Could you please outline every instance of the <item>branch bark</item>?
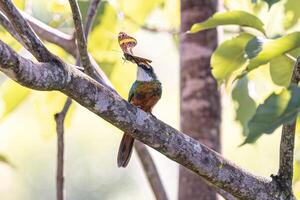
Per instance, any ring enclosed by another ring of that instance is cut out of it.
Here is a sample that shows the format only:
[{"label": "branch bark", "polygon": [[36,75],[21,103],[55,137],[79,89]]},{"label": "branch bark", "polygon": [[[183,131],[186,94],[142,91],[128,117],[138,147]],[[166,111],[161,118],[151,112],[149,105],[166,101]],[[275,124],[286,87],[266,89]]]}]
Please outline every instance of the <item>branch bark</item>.
[{"label": "branch bark", "polygon": [[0,22],[1,24],[8,32],[13,37],[21,44],[25,47],[26,45],[23,41],[23,40],[13,27],[10,22],[5,15],[1,12],[0,13]]},{"label": "branch bark", "polygon": [[48,62],[52,60],[53,60],[54,56],[55,55],[51,54],[41,41],[36,36],[34,32],[23,17],[10,0],[1,0],[0,5],[1,9],[10,20],[14,28],[19,35],[22,40],[26,45],[24,47],[34,55],[38,61],[43,62]]},{"label": "branch bark", "polygon": [[56,181],[56,194],[57,200],[64,200],[65,198],[64,179],[64,122],[65,118],[70,106],[71,106],[72,100],[68,98],[61,112],[56,114],[55,115],[54,117],[56,122],[57,142],[57,162]]},{"label": "branch bark", "polygon": [[100,81],[99,76],[94,69],[91,63],[87,49],[86,37],[84,33],[82,19],[78,4],[76,0],[69,0],[69,3],[72,11],[73,21],[74,22],[76,39],[78,48],[77,49],[79,53],[80,62],[84,68],[85,73],[89,75],[96,80],[99,80],[98,82],[102,82],[102,80]]},{"label": "branch bark", "polygon": [[178,131],[147,113],[135,107],[120,97],[117,93],[113,92],[105,86],[97,82],[73,67],[62,62],[38,63],[34,63],[21,57],[0,40],[0,70],[19,83],[30,88],[40,90],[59,90],[73,99],[83,106],[125,132],[131,133],[134,138],[157,150],[171,159],[186,167],[205,179],[209,182],[239,198],[246,199],[280,199],[281,195],[281,191],[276,182],[270,179],[256,176],[238,167],[209,148],[186,135]]},{"label": "branch bark", "polygon": [[[275,178],[280,185],[281,185],[282,189],[286,191],[286,198],[290,199],[295,198],[293,195],[292,183],[293,177],[293,173],[294,147],[295,139],[296,119],[291,122],[283,125],[280,146],[280,157],[279,170],[277,175]],[[295,63],[293,72],[291,80],[291,84],[298,84],[300,80],[300,57],[298,57]]]}]

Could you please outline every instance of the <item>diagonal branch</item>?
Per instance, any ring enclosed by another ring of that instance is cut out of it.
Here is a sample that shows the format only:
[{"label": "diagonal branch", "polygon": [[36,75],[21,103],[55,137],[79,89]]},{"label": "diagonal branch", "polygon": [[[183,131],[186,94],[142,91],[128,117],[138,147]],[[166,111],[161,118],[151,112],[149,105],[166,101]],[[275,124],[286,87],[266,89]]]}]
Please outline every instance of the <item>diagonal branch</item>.
[{"label": "diagonal branch", "polygon": [[[290,199],[293,195],[292,189],[293,169],[294,147],[295,138],[296,120],[294,120],[291,122],[283,125],[281,138],[280,149],[280,158],[279,169],[277,177],[276,178],[280,179],[277,181],[283,188],[281,189],[288,191],[287,195]],[[300,57],[298,57],[295,63],[294,68],[294,69],[291,80],[291,84],[298,84],[300,80]]]},{"label": "diagonal branch", "polygon": [[275,182],[270,179],[256,176],[240,168],[209,148],[193,139],[138,108],[133,106],[107,87],[97,82],[88,76],[76,69],[64,63],[34,63],[21,57],[0,40],[0,70],[17,82],[27,87],[39,90],[59,90],[73,99],[83,106],[125,132],[130,133],[132,137],[142,142],[155,149],[169,158],[191,170],[209,182],[239,198],[244,199],[259,199],[261,200],[272,199],[276,200],[282,198],[280,189]]},{"label": "diagonal branch", "polygon": [[53,60],[54,56],[47,49],[41,41],[35,34],[27,22],[16,8],[11,1],[12,0],[0,0],[0,7],[1,9],[6,15],[10,20],[11,23],[15,30],[19,35],[25,45],[24,47],[34,55],[38,61],[43,62],[48,62],[52,60]]},{"label": "diagonal branch", "polygon": [[69,0],[69,3],[72,11],[73,19],[75,27],[76,39],[81,63],[84,68],[85,73],[92,77],[93,78],[98,82],[102,84],[104,84],[108,86],[110,86],[102,80],[105,80],[104,75],[104,73],[99,68],[95,68],[90,59],[90,56],[87,50],[86,39],[85,35],[84,34],[83,27],[80,10],[76,0]]},{"label": "diagonal branch", "polygon": [[26,45],[23,41],[19,34],[18,34],[5,15],[1,12],[0,13],[0,22],[1,24],[8,32],[13,37],[21,44],[25,47]]},{"label": "diagonal branch", "polygon": [[94,71],[90,61],[87,49],[86,38],[86,37],[83,30],[83,26],[81,14],[76,0],[69,0],[69,2],[72,12],[73,19],[75,27],[75,32],[77,44],[78,48],[77,49],[79,53],[80,59],[82,66],[84,66],[84,70],[86,73],[91,75],[91,77],[95,78]]},{"label": "diagonal branch", "polygon": [[138,141],[137,140],[134,144],[135,149],[141,162],[145,173],[147,177],[155,196],[157,200],[168,200],[168,198],[166,192],[159,175],[155,164],[153,159],[152,158],[150,152],[148,151],[146,146],[142,143]]},{"label": "diagonal branch", "polygon": [[[24,12],[20,11],[23,16],[30,24],[34,30],[42,39],[59,46],[74,57],[76,58],[77,52],[77,46],[73,37],[58,30],[53,28],[34,18]],[[90,55],[90,60],[93,67],[96,71],[96,75],[97,73],[103,80],[101,83],[106,85],[111,88],[113,87],[109,81],[109,80],[105,74],[98,65],[96,61]],[[13,35],[22,45],[23,41],[21,41]],[[4,24],[3,26],[10,32],[11,29],[7,29]],[[23,44],[24,46],[27,44]],[[0,23],[2,23],[1,20]]]}]

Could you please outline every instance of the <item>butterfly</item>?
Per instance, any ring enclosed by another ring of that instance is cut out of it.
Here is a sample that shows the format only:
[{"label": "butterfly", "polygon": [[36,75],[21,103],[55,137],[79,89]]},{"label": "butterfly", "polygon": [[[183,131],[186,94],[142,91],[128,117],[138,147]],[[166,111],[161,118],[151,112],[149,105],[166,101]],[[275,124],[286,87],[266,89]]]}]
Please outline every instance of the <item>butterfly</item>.
[{"label": "butterfly", "polygon": [[132,50],[137,44],[137,40],[134,38],[130,36],[123,32],[120,32],[118,36],[118,41],[121,48],[123,52],[124,58],[129,61],[138,64],[143,64],[147,66],[151,64],[148,64],[152,62],[152,61],[148,59],[140,57],[133,55],[133,51]]}]

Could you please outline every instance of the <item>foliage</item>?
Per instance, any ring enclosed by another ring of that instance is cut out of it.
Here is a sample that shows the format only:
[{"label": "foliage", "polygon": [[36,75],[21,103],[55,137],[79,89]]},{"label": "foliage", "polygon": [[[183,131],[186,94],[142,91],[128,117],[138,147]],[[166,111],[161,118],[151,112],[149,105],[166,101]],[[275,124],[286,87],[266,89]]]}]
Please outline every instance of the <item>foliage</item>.
[{"label": "foliage", "polygon": [[251,143],[256,141],[260,137],[262,133],[272,134],[274,130],[284,123],[288,123],[295,119],[300,108],[300,88],[295,85],[291,85],[288,89],[284,89],[278,94],[274,93],[267,98],[263,104],[259,105],[257,109],[255,114],[248,123],[249,133],[244,143]]},{"label": "foliage", "polygon": [[232,92],[232,96],[233,100],[237,102],[236,116],[236,120],[240,123],[243,129],[243,132],[242,132],[244,136],[248,135],[249,130],[247,126],[248,122],[255,113],[256,108],[256,104],[254,100],[249,96],[248,91],[248,80],[246,76],[238,81]]},{"label": "foliage", "polygon": [[[227,85],[232,83],[232,80],[240,79],[242,77],[248,76],[250,72],[267,64],[269,66],[270,74],[274,83],[285,88],[279,94],[277,91],[267,98],[264,104],[258,106],[252,119],[247,123],[250,117],[253,113],[254,104],[250,105],[247,115],[241,115],[241,106],[253,101],[245,90],[250,90],[245,85],[241,91],[239,84],[244,83],[239,81],[232,94],[234,98],[239,104],[237,111],[237,120],[241,122],[246,138],[244,143],[253,143],[264,133],[271,134],[278,127],[284,123],[286,123],[295,118],[298,110],[296,105],[294,105],[295,98],[299,98],[296,86],[289,88],[292,71],[295,59],[299,54],[300,40],[300,32],[292,32],[288,34],[284,33],[272,37],[268,37],[268,32],[265,33],[264,28],[266,26],[259,18],[259,17],[245,11],[230,10],[226,12],[214,14],[212,17],[202,22],[194,24],[190,30],[193,33],[207,29],[229,24],[233,25],[237,25],[241,27],[250,27],[260,31],[265,34],[260,34],[249,29],[240,29],[239,35],[227,40],[223,41],[214,52],[211,58],[211,63],[213,75],[217,79],[219,83],[225,82]],[[268,4],[269,8],[280,1],[264,1]],[[284,105],[289,105],[286,112],[282,111]],[[292,1],[287,1],[285,7],[292,3]],[[255,2],[252,3],[260,4],[261,2]],[[239,97],[240,94],[245,97]],[[236,91],[240,91],[239,95]],[[270,107],[273,111],[271,113]],[[288,27],[283,24],[282,26]]]},{"label": "foliage", "polygon": [[229,11],[227,12],[214,14],[212,17],[201,23],[197,23],[192,26],[190,30],[191,33],[194,33],[208,29],[214,28],[220,25],[237,25],[254,28],[262,32],[263,33],[265,33],[263,26],[264,25],[259,18],[249,13],[242,11]]},{"label": "foliage", "polygon": [[211,60],[212,72],[214,76],[218,81],[220,83],[229,79],[231,75],[239,69],[243,67],[247,60],[245,56],[243,55],[245,54],[244,49],[248,42],[253,37],[251,34],[245,33],[241,33],[240,35],[224,42],[216,49],[212,55]]}]

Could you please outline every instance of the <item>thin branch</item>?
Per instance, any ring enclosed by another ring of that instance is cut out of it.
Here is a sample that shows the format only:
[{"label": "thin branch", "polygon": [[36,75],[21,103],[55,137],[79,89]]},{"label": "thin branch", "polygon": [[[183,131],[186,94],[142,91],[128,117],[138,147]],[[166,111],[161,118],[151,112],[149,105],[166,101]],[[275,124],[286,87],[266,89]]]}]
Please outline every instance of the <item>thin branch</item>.
[{"label": "thin branch", "polygon": [[165,190],[159,175],[157,169],[151,156],[149,152],[144,144],[138,141],[136,141],[135,144],[135,148],[138,154],[138,156],[142,164],[144,170],[152,189],[157,200],[168,200],[168,198]]},{"label": "thin branch", "polygon": [[76,57],[76,51],[77,47],[75,42],[75,38],[72,36],[62,32],[49,26],[24,12],[20,11],[22,15],[29,23],[38,36],[44,40],[57,45],[61,47],[67,52],[73,56]]},{"label": "thin branch", "polygon": [[89,73],[88,72],[92,75],[94,70],[89,59],[88,51],[87,50],[86,37],[83,30],[83,26],[81,14],[76,0],[69,0],[69,2],[72,12],[73,19],[75,27],[75,32],[78,49],[82,66],[84,66],[84,70]]},{"label": "thin branch", "polygon": [[[56,188],[57,200],[63,200],[65,199],[64,190],[64,121],[67,113],[72,103],[72,98],[68,97],[61,112],[56,114],[55,114],[57,137],[57,171]],[[97,12],[98,3],[101,1],[97,0],[94,0],[93,2],[92,0],[90,7],[88,11],[88,16],[87,21],[85,27],[85,36],[87,39],[92,25],[93,23],[94,17]],[[79,61],[80,59],[79,55],[77,55],[76,63],[77,67],[80,63]]]},{"label": "thin branch", "polygon": [[12,0],[0,0],[0,5],[1,9],[9,19],[15,30],[19,35],[22,39],[22,41],[27,45],[23,46],[34,55],[38,61],[43,62],[47,62],[52,61],[54,57],[35,34],[27,22],[16,8],[11,1]]},{"label": "thin branch", "polygon": [[[290,193],[286,195],[292,198],[293,194],[292,189],[293,169],[294,149],[295,135],[296,123],[296,119],[291,122],[283,125],[281,138],[280,149],[280,158],[279,169],[278,174],[276,178],[280,180],[276,181],[281,185],[282,189],[289,192]],[[291,80],[291,84],[298,84],[300,79],[300,57],[298,57],[295,63],[294,68],[294,69]]]},{"label": "thin branch", "polygon": [[18,34],[5,15],[1,12],[0,13],[0,22],[4,29],[5,28],[7,30],[9,34],[13,37],[21,44],[25,47],[26,45],[23,41],[19,34]]},{"label": "thin branch", "polygon": [[58,90],[69,96],[83,106],[125,132],[130,133],[132,137],[142,142],[155,149],[166,156],[191,170],[209,182],[239,198],[244,199],[276,200],[282,197],[281,191],[276,182],[270,179],[256,176],[238,167],[234,164],[224,158],[219,154],[202,144],[159,120],[150,114],[132,105],[123,99],[116,93],[78,70],[62,62],[40,63],[35,64],[29,60],[23,58],[17,54],[8,46],[0,40],[0,70],[20,84],[33,89],[44,90]]},{"label": "thin branch", "polygon": [[84,34],[82,20],[80,11],[76,0],[69,0],[69,3],[72,11],[73,19],[75,27],[76,39],[81,63],[84,68],[85,73],[92,77],[93,78],[98,82],[107,86],[111,87],[104,82],[105,78],[103,75],[106,75],[99,68],[95,68],[90,58],[91,57],[87,51],[86,38]]},{"label": "thin branch", "polygon": [[64,123],[65,117],[70,106],[72,102],[73,101],[69,98],[68,98],[66,103],[60,113],[55,114],[56,127],[57,137],[57,163],[56,182],[56,194],[57,200],[63,200],[65,199],[64,180]]},{"label": "thin branch", "polygon": [[92,26],[94,22],[95,17],[96,17],[98,6],[99,6],[101,1],[99,0],[93,0],[90,4],[89,8],[87,12],[86,23],[85,22],[84,34],[87,39],[88,37],[86,36],[88,36],[92,28]]}]

